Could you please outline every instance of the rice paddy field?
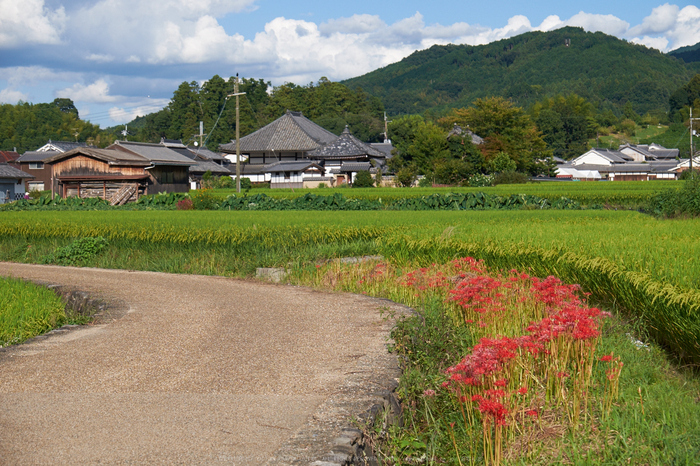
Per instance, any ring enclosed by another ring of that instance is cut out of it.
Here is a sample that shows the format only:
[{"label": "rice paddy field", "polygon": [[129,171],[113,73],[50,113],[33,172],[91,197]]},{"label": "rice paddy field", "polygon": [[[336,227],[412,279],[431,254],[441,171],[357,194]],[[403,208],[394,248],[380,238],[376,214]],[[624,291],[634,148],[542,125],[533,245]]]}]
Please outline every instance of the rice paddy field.
[{"label": "rice paddy field", "polygon": [[107,250],[84,263],[91,266],[239,276],[253,276],[256,267],[303,267],[334,257],[380,254],[399,264],[427,264],[464,256],[483,258],[493,267],[526,269],[540,275],[556,275],[567,281],[580,284],[597,299],[615,304],[645,319],[653,334],[672,350],[700,363],[700,291],[700,269],[697,259],[700,255],[699,219],[661,220],[632,211],[596,210],[570,211],[532,211],[434,212],[234,212],[176,211],[6,212],[0,216],[0,260],[42,262],[55,250],[83,237],[104,237],[108,242]]},{"label": "rice paddy field", "polygon": [[[251,189],[248,194],[252,195],[262,193],[275,198],[290,198],[302,196],[307,193],[327,195],[336,192],[342,192],[347,198],[390,201],[403,198],[411,198],[425,196],[436,193],[455,193],[482,192],[492,195],[507,196],[513,194],[531,195],[552,200],[562,197],[566,197],[587,206],[594,205],[622,206],[630,208],[640,207],[648,203],[655,193],[667,190],[678,189],[683,185],[677,181],[631,181],[622,183],[608,182],[586,182],[564,181],[531,182],[526,184],[504,185],[489,187],[403,188],[346,188],[324,189]],[[216,190],[217,196],[224,197],[234,194],[235,190],[222,190]]]}]

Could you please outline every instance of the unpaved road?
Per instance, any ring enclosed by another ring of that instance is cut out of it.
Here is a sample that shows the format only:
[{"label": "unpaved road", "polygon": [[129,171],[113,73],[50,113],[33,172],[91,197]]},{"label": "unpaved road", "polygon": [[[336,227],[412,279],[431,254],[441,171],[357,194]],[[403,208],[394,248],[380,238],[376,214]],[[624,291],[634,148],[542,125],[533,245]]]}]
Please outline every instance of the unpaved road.
[{"label": "unpaved road", "polygon": [[388,325],[379,314],[380,301],[354,295],[322,293],[307,289],[216,277],[0,263],[0,274],[64,285],[122,303],[125,313],[103,324],[83,327],[70,332],[0,351],[0,464],[282,464],[285,453],[290,464],[307,464],[317,458],[327,437],[306,443],[304,456],[278,451],[314,424],[331,417],[327,425],[337,426],[357,413],[328,410],[336,393],[352,384],[360,397],[362,389],[354,377],[371,372],[370,366],[392,365],[385,348]]}]

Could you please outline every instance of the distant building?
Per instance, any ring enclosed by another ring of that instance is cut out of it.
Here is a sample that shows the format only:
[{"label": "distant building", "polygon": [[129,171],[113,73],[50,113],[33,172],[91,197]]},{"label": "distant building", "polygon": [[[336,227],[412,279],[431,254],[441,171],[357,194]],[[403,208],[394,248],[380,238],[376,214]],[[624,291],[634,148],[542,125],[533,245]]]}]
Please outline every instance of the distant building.
[{"label": "distant building", "polygon": [[[308,153],[336,140],[337,136],[308,119],[300,112],[287,111],[283,116],[262,128],[240,139],[240,153],[249,157],[249,165],[261,165],[277,162],[308,160]],[[236,140],[230,143],[221,145],[220,149],[223,153],[236,155]]]},{"label": "distant building", "polygon": [[26,173],[6,163],[0,163],[0,204],[13,201],[23,197],[26,191],[24,181],[34,177],[30,174]]}]

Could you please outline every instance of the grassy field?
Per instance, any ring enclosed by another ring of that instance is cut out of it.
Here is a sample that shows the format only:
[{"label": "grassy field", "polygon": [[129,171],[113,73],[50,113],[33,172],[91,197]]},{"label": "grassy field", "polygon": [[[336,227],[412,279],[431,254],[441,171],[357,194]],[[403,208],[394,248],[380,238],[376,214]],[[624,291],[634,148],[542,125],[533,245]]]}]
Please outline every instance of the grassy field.
[{"label": "grassy field", "polygon": [[62,325],[66,320],[64,309],[65,305],[61,299],[52,291],[47,288],[11,278],[0,278],[0,347],[18,343]]},{"label": "grassy field", "polygon": [[53,263],[51,259],[58,247],[68,248],[76,238],[104,237],[108,244],[103,251],[82,264],[100,267],[243,276],[253,275],[257,267],[285,267],[300,268],[334,257],[381,254],[397,263],[423,265],[467,255],[482,258],[495,267],[525,269],[542,276],[551,274],[582,285],[600,301],[613,303],[644,320],[655,337],[675,353],[691,361],[700,362],[700,294],[697,290],[700,274],[696,258],[700,253],[699,220],[659,220],[631,211],[610,211],[360,212],[212,212],[187,211],[130,212],[5,212],[0,219],[0,260]]}]

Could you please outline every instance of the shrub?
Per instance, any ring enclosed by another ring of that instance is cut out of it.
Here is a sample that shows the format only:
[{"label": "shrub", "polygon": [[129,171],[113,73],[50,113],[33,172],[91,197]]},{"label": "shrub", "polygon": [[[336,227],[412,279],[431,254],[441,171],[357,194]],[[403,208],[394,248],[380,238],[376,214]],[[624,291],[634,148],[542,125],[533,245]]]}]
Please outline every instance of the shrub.
[{"label": "shrub", "polygon": [[52,253],[43,258],[43,263],[63,265],[80,265],[91,259],[100,253],[108,246],[108,240],[100,235],[99,237],[86,237],[77,239],[67,246],[58,248]]},{"label": "shrub", "polygon": [[506,184],[522,184],[526,183],[529,179],[527,175],[519,172],[509,170],[496,174],[493,179],[493,185]]},{"label": "shrub", "polygon": [[240,182],[240,186],[242,190],[248,190],[252,188],[252,183],[250,179],[241,177]]},{"label": "shrub", "polygon": [[217,208],[216,202],[216,198],[212,194],[211,189],[201,189],[194,191],[191,195],[191,197],[194,209],[199,210],[211,210]]},{"label": "shrub", "polygon": [[234,179],[230,176],[221,176],[214,179],[213,186],[218,189],[230,189],[235,188],[235,183]]},{"label": "shrub", "polygon": [[353,183],[353,187],[359,188],[363,188],[374,187],[374,181],[369,171],[365,170],[357,172],[355,179]]},{"label": "shrub", "polygon": [[495,178],[491,175],[476,174],[471,176],[468,180],[468,186],[473,187],[488,187],[494,185],[493,179]]},{"label": "shrub", "polygon": [[398,187],[411,187],[416,180],[416,176],[415,172],[412,168],[408,167],[404,167],[397,171],[395,177],[395,181]]},{"label": "shrub", "polygon": [[700,215],[700,176],[697,172],[691,174],[685,175],[686,179],[685,183],[682,189],[678,190],[668,190],[658,194],[651,200],[650,209],[654,214],[665,217],[690,216],[696,217]]}]

